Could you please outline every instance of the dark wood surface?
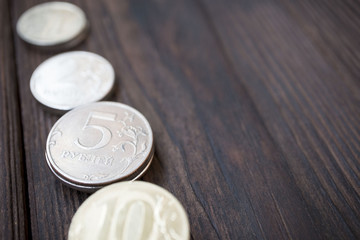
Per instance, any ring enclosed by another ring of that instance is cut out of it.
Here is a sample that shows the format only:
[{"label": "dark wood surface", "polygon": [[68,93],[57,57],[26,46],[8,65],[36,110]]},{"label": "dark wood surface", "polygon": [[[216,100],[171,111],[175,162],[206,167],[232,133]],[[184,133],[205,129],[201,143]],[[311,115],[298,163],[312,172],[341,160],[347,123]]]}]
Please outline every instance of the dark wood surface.
[{"label": "dark wood surface", "polygon": [[[78,0],[74,2],[86,12],[92,28],[88,38],[74,49],[95,52],[107,58],[115,68],[117,85],[112,99],[135,107],[147,117],[153,129],[156,145],[155,160],[142,180],[160,185],[172,192],[183,204],[189,215],[192,239],[360,239],[360,2],[347,0],[298,1],[268,0],[190,0],[174,1],[156,0],[92,1]],[[66,239],[71,218],[79,206],[89,195],[64,186],[51,174],[44,158],[45,141],[50,128],[60,116],[47,112],[32,97],[29,87],[30,76],[39,63],[59,52],[44,51],[27,45],[18,38],[14,29],[17,19],[26,9],[42,1],[30,0],[2,0],[0,4],[0,162],[0,239]]]}]

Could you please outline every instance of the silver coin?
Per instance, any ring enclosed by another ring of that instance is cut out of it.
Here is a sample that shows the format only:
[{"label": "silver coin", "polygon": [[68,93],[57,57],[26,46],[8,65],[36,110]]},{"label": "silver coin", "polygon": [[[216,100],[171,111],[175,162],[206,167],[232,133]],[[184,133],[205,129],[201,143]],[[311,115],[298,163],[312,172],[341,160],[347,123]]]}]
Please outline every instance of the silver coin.
[{"label": "silver coin", "polygon": [[51,47],[64,45],[70,47],[81,41],[85,37],[88,24],[85,14],[80,8],[70,3],[64,2],[47,2],[35,6],[29,9],[22,14],[17,23],[17,33],[23,40],[33,45],[44,47]]},{"label": "silver coin", "polygon": [[168,239],[185,240],[190,239],[190,230],[188,218],[186,212],[180,202],[168,191],[154,184],[140,181],[123,182],[110,185],[98,191],[89,197],[79,208],[72,219],[69,230],[68,240],[93,240],[97,239],[148,240]]},{"label": "silver coin", "polygon": [[115,74],[112,65],[105,59],[97,54],[81,51],[73,51],[56,55],[48,59],[38,66],[32,75],[30,81],[30,88],[33,95],[39,102],[48,107],[53,109],[66,111],[80,105],[101,100],[108,95],[113,87],[115,79]]},{"label": "silver coin", "polygon": [[59,119],[54,125],[49,134],[46,145],[46,153],[48,165],[54,174],[64,182],[64,180],[72,184],[76,189],[78,185],[85,190],[87,186],[98,188],[117,181],[126,180],[130,180],[140,176],[149,165],[153,155],[153,136],[151,128],[145,117],[139,112],[133,108],[123,104],[112,102],[99,102],[81,106],[72,110]]}]

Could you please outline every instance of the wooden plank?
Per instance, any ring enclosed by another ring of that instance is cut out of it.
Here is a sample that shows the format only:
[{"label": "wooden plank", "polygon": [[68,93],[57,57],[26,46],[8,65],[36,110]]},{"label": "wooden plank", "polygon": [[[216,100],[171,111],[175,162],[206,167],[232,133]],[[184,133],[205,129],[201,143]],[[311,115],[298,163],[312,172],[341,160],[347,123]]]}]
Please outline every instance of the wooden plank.
[{"label": "wooden plank", "polygon": [[[273,143],[244,88],[234,88],[229,80],[235,78],[207,25],[194,4],[182,1],[181,3],[138,1],[134,3],[130,1],[125,9],[129,9],[130,14],[122,11],[114,5],[110,9],[114,12],[110,16],[120,13],[121,20],[110,19],[109,22],[118,22],[110,32],[118,33],[125,53],[144,88],[153,90],[147,93],[162,116],[166,116],[167,129],[172,130],[172,137],[176,139],[181,147],[187,168],[187,177],[195,193],[201,201],[219,238],[231,239],[236,238],[289,238],[287,223],[283,221],[283,212],[293,217],[292,221],[297,221],[297,233],[307,233],[308,238],[315,238],[318,234],[312,229],[307,230],[312,221],[292,178],[288,173],[286,163],[281,153]],[[206,238],[193,228],[194,239]],[[192,226],[202,225],[195,220],[196,214],[189,216],[193,220]],[[136,34],[140,39],[134,39],[131,34]],[[152,66],[155,62],[156,69]]]},{"label": "wooden plank", "polygon": [[[235,70],[240,81],[234,82],[234,86],[245,86],[253,100],[270,133],[286,157],[289,169],[308,207],[311,218],[308,228],[316,230],[323,239],[351,239],[360,237],[359,164],[359,107],[358,96],[359,89],[354,66],[360,67],[356,54],[359,50],[359,45],[353,44],[353,57],[332,59],[333,54],[342,55],[349,52],[348,45],[326,45],[327,50],[318,46],[309,32],[303,31],[302,23],[306,21],[308,9],[322,12],[322,18],[311,24],[324,31],[332,32],[325,26],[335,21],[331,12],[342,10],[333,5],[328,5],[326,10],[312,2],[307,1],[308,8],[298,8],[295,2],[291,13],[284,11],[285,6],[267,1],[247,1],[245,5],[235,1],[204,1],[203,12],[208,18],[208,22],[218,36],[231,68]],[[298,227],[294,219],[294,215],[290,213],[285,219],[292,237],[302,238],[301,232],[297,232]],[[359,31],[357,27],[357,33],[348,33],[343,41],[350,42],[358,41],[355,37]],[[344,72],[354,72],[354,74],[340,74],[333,65],[340,65]],[[344,37],[333,32],[331,37],[333,42]],[[358,15],[352,18],[353,23],[358,26],[360,19]],[[303,21],[295,21],[292,16],[293,12]],[[349,79],[342,79],[345,75]]]},{"label": "wooden plank", "polygon": [[[301,29],[312,42],[324,59],[338,75],[344,85],[345,83],[351,92],[353,90],[353,95],[359,99],[360,93],[359,83],[360,70],[358,64],[360,60],[360,51],[359,47],[360,31],[358,26],[359,22],[359,17],[360,5],[358,1],[341,1],[331,0],[329,1],[297,1],[291,3],[287,1],[280,1],[281,5],[298,24]],[[357,83],[357,87],[352,86]]]},{"label": "wooden plank", "polygon": [[0,181],[1,185],[0,192],[0,239],[25,239],[27,236],[27,223],[28,225],[27,214],[26,189],[24,170],[25,166],[23,159],[23,152],[21,126],[19,112],[19,106],[15,68],[14,62],[12,34],[8,1],[1,1],[0,4],[0,39],[0,131]]},{"label": "wooden plank", "polygon": [[[192,239],[284,239],[355,238],[359,236],[359,126],[356,121],[359,111],[355,94],[358,89],[351,79],[346,86],[342,86],[337,74],[304,29],[301,21],[293,17],[289,7],[278,2],[258,1],[150,1],[146,0],[126,1],[105,0],[93,2],[78,0],[76,4],[86,12],[91,24],[91,33],[85,42],[75,48],[95,52],[110,60],[117,74],[117,87],[112,100],[123,102],[134,106],[148,118],[153,129],[156,145],[155,160],[143,179],[165,187],[181,200],[190,216]],[[47,134],[59,116],[44,111],[31,95],[28,85],[31,74],[38,64],[54,54],[28,47],[16,37],[16,55],[23,125],[32,239],[65,239],[72,215],[88,195],[68,188],[55,179],[46,166],[44,151]],[[15,0],[13,4],[13,26],[22,12],[41,1]]]}]

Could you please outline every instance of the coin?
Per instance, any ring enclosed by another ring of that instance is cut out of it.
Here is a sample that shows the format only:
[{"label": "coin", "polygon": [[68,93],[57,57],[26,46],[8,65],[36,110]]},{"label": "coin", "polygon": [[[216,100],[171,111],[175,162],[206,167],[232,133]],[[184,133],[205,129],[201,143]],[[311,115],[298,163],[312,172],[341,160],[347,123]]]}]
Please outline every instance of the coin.
[{"label": "coin", "polygon": [[75,45],[85,38],[88,24],[85,14],[81,9],[73,4],[65,2],[47,2],[35,6],[29,9],[22,14],[17,23],[17,33],[23,40],[30,44],[42,47],[54,47],[58,46],[71,47]]},{"label": "coin", "polygon": [[72,51],[59,54],[48,59],[39,65],[31,76],[30,83],[30,88],[33,95],[39,102],[48,107],[53,109],[66,111],[80,105],[101,100],[108,95],[113,87],[115,79],[115,74],[112,65],[104,58],[94,53],[82,51]]},{"label": "coin", "polygon": [[124,104],[113,102],[98,102],[81,106],[72,110],[59,119],[54,125],[48,136],[46,144],[46,159],[50,169],[61,181],[70,186],[77,189],[87,191],[95,190],[111,183],[123,180],[132,180],[141,176],[150,164],[153,156],[153,135],[150,125],[144,116],[140,112],[129,106]]},{"label": "coin", "polygon": [[123,182],[110,185],[98,191],[88,198],[79,208],[72,219],[69,230],[68,239],[71,240],[93,240],[98,239],[147,240],[167,239],[186,240],[190,239],[190,229],[187,215],[181,203],[168,191],[154,184],[140,181]]}]

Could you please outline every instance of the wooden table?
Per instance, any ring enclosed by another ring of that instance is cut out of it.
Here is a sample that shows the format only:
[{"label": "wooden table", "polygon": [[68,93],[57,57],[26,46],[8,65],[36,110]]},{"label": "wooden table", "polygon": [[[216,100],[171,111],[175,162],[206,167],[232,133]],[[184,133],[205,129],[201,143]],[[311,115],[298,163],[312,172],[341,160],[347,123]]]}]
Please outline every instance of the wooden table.
[{"label": "wooden table", "polygon": [[[360,239],[360,2],[347,0],[298,1],[274,0],[186,0],[176,1],[154,0],[110,0],[96,1],[74,0],[86,13],[92,26],[88,39],[73,49],[95,52],[107,58],[115,68],[117,85],[112,100],[128,104],[140,110],[149,120],[153,129],[156,146],[155,159],[143,180],[157,184],[172,192],[182,203],[189,215],[192,239]],[[65,239],[71,219],[78,207],[90,195],[65,187],[49,171],[44,156],[45,143],[48,132],[59,116],[45,111],[32,96],[29,87],[29,79],[34,70],[41,62],[57,53],[29,47],[21,41],[14,30],[16,22],[22,12],[41,1],[31,0],[2,0],[0,4],[0,124],[1,128],[0,153],[0,239]]]}]

